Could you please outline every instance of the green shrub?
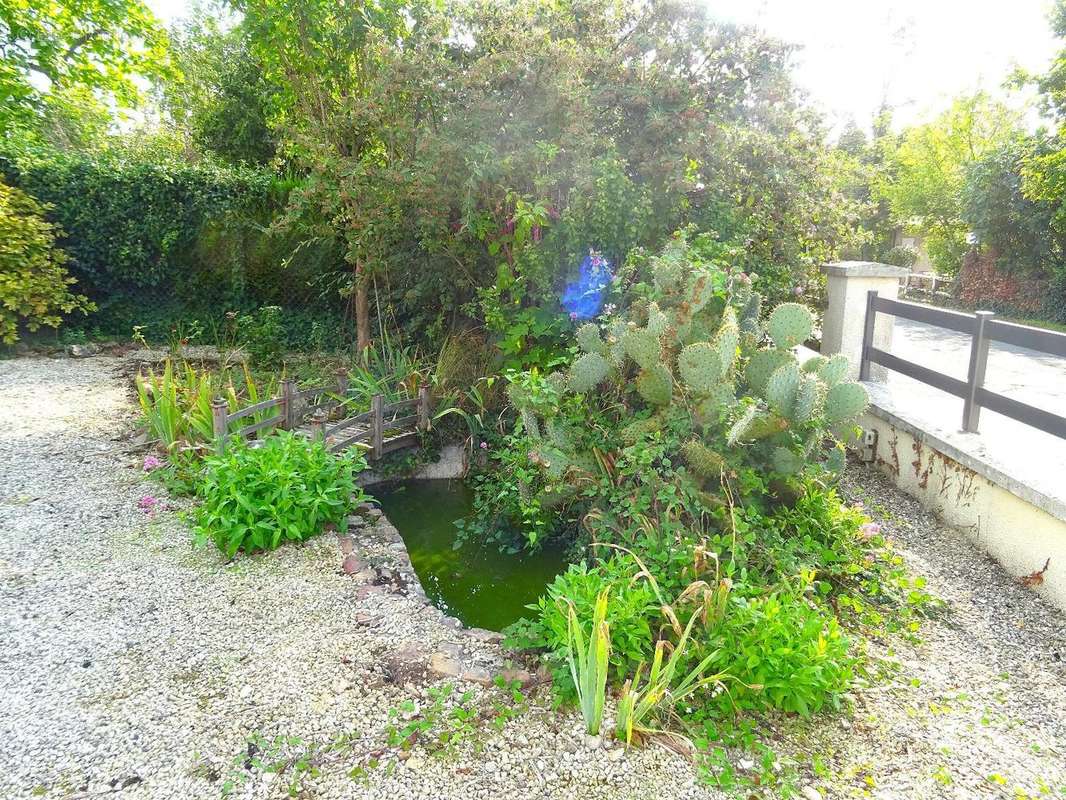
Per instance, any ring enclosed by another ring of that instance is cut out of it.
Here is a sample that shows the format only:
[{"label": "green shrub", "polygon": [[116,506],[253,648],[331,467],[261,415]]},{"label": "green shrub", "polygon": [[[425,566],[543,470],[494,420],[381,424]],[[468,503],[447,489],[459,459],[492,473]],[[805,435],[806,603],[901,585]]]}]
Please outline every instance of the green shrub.
[{"label": "green shrub", "polygon": [[324,525],[331,523],[342,526],[354,500],[363,499],[355,484],[355,475],[366,467],[365,459],[351,450],[337,456],[332,456],[321,442],[313,442],[288,432],[280,431],[264,439],[259,447],[252,447],[234,438],[225,454],[209,457],[205,463],[204,476],[198,492],[203,501],[197,512],[196,537],[202,542],[210,539],[230,558],[239,551],[250,552],[270,550],[287,541],[302,541],[321,533]]},{"label": "green shrub", "polygon": [[633,582],[639,567],[627,556],[619,555],[590,567],[584,562],[572,565],[554,580],[537,603],[528,606],[534,614],[517,622],[506,631],[508,647],[543,650],[545,659],[555,678],[556,689],[565,695],[571,695],[573,688],[566,661],[568,634],[568,608],[573,608],[579,620],[592,619],[598,597],[605,591],[610,595],[606,618],[610,632],[610,671],[614,680],[619,683],[646,659],[653,642],[652,628],[658,611],[655,595],[646,582]]},{"label": "green shrub", "polygon": [[717,702],[727,709],[772,707],[806,716],[828,704],[834,706],[853,680],[856,657],[849,652],[849,640],[830,610],[811,602],[805,594],[810,589],[810,583],[785,583],[765,595],[740,598],[734,595],[734,600],[720,624],[708,633],[704,652],[717,651],[720,655],[712,661],[712,668],[736,679]]},{"label": "green shrub", "polygon": [[43,325],[58,328],[64,313],[92,311],[94,307],[84,296],[72,294],[69,287],[76,282],[66,271],[67,255],[54,244],[59,231],[42,217],[47,209],[23,192],[0,181],[0,342],[11,344],[18,340],[19,325],[24,324],[31,332]]}]

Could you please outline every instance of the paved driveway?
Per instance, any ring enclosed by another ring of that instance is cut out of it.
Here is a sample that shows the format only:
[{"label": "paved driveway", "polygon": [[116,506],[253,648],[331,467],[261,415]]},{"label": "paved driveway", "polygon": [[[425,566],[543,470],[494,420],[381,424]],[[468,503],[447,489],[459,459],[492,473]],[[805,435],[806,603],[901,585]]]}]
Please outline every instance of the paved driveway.
[{"label": "paved driveway", "polygon": [[[1066,502],[1066,441],[1042,432],[986,409],[982,410],[978,434],[961,433],[963,400],[891,371],[888,383],[894,400],[915,420],[945,436],[953,443],[990,460],[1002,469],[1050,496]],[[1066,415],[1066,359],[1011,345],[993,342],[990,348],[985,385],[990,390],[1061,415]],[[891,351],[896,355],[963,380],[968,375],[970,336],[910,320],[897,319]]]}]

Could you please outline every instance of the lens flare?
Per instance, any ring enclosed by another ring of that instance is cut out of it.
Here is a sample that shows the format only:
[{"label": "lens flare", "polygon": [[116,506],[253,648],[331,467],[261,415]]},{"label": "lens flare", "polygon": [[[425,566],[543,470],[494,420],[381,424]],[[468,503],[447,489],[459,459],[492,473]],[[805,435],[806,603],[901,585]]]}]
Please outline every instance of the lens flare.
[{"label": "lens flare", "polygon": [[562,295],[561,304],[573,320],[585,320],[595,317],[603,306],[604,296],[612,278],[611,266],[608,261],[595,251],[590,251],[588,256],[584,258],[580,266],[578,279],[567,286]]}]

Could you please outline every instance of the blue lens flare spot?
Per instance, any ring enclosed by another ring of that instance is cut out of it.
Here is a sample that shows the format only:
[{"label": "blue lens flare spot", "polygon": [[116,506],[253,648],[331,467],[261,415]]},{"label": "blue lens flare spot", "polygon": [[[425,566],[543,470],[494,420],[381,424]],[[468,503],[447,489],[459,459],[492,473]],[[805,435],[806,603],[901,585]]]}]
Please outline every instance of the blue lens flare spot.
[{"label": "blue lens flare spot", "polygon": [[567,311],[573,320],[585,320],[595,317],[602,308],[606,292],[612,278],[611,266],[607,260],[594,251],[590,251],[589,255],[584,258],[580,266],[578,279],[567,286],[563,293],[561,303],[563,309]]}]

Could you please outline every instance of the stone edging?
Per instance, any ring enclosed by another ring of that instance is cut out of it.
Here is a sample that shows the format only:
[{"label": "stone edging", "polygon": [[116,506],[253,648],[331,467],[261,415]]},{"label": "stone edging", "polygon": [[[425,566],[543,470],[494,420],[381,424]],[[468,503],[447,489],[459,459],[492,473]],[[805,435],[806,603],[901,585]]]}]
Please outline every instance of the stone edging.
[{"label": "stone edging", "polygon": [[[504,637],[502,633],[476,627],[466,628],[460,620],[436,608],[428,597],[412,564],[403,538],[379,508],[364,501],[349,518],[347,533],[338,535],[338,542],[342,558],[341,571],[360,583],[362,592],[385,591],[406,596],[439,615],[441,624],[484,646],[501,647]],[[458,679],[486,686],[494,685],[496,675],[483,667],[463,665],[459,645],[429,654],[427,672],[437,677]],[[543,667],[535,674],[521,668],[509,668],[498,674],[507,682],[518,681],[523,687],[550,682],[550,675]]]}]

